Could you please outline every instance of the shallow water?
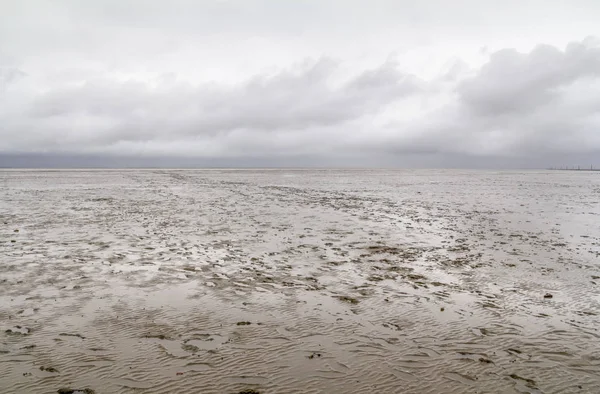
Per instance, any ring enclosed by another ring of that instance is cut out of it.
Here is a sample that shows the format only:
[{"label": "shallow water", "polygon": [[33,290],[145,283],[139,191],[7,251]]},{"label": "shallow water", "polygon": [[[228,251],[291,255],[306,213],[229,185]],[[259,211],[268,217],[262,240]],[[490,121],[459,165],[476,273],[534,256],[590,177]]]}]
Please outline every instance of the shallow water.
[{"label": "shallow water", "polygon": [[62,388],[76,390],[91,389],[98,393],[238,393],[246,390],[267,393],[600,393],[600,174],[579,172],[516,172],[362,170],[206,170],[32,171],[7,170],[0,175],[0,393],[55,393]]}]

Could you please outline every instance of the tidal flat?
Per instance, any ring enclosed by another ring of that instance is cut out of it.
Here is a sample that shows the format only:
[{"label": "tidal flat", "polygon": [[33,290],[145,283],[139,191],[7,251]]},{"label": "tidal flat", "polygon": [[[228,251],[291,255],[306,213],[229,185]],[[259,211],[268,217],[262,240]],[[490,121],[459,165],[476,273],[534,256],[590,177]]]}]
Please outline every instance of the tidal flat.
[{"label": "tidal flat", "polygon": [[0,393],[494,393],[597,393],[600,389],[600,174],[591,172],[415,170],[2,170],[0,174]]}]

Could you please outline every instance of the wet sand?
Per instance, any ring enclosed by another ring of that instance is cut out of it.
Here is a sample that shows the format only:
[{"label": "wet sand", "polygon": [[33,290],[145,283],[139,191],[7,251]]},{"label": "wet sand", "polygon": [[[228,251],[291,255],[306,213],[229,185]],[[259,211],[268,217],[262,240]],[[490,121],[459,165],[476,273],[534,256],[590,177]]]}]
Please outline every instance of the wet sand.
[{"label": "wet sand", "polygon": [[556,172],[243,170],[20,171],[0,171],[0,393],[566,393],[600,393],[600,177],[598,173]]}]

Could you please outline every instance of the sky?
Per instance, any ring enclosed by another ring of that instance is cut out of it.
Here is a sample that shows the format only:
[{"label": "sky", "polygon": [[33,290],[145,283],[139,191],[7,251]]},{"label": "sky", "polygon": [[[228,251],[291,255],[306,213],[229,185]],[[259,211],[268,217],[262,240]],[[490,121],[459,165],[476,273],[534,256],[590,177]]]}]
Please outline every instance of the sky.
[{"label": "sky", "polygon": [[337,167],[544,168],[556,166],[600,166],[600,4],[598,0],[426,0],[420,1],[388,0],[99,0],[0,1],[0,167],[108,166]]}]

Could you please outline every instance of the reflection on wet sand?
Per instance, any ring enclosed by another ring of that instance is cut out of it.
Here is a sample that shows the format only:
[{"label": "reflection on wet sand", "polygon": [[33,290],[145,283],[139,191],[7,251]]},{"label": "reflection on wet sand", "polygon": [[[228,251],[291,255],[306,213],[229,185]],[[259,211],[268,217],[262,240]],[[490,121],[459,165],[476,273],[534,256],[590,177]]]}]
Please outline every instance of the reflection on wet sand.
[{"label": "reflection on wet sand", "polygon": [[7,393],[370,393],[596,393],[600,384],[600,178],[595,173],[520,172],[270,170],[134,170],[126,171],[0,171],[0,371],[0,392]]}]

